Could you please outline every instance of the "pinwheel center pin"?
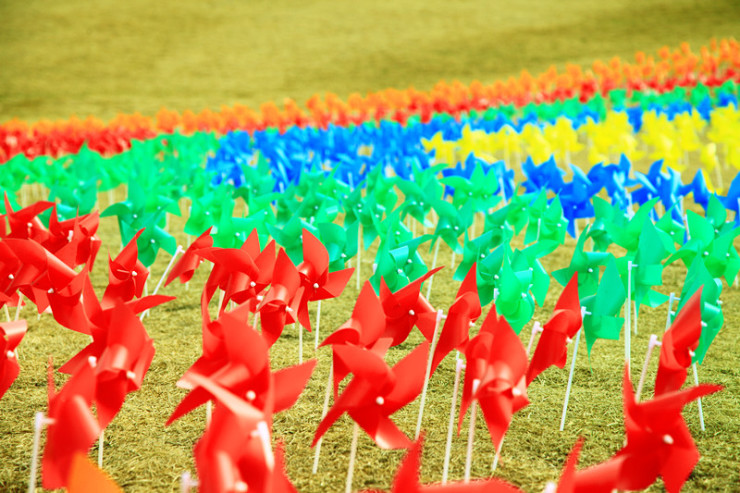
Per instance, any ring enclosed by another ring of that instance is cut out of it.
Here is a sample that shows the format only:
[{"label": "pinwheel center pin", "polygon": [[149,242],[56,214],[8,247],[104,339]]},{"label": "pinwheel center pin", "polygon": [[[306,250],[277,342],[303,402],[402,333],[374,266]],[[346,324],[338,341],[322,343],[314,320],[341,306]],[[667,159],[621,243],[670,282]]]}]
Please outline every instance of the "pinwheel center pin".
[{"label": "pinwheel center pin", "polygon": [[250,282],[250,287],[254,288],[255,286],[256,288],[256,283],[253,281]]},{"label": "pinwheel center pin", "polygon": [[523,395],[522,391],[517,387],[513,387],[515,388],[512,388],[512,395],[515,397],[519,397]]},{"label": "pinwheel center pin", "polygon": [[15,354],[13,351],[7,351],[7,353],[6,354],[8,358],[13,358]]},{"label": "pinwheel center pin", "polygon": [[252,390],[250,390],[246,392],[246,397],[249,402],[254,401],[256,398],[256,393]]},{"label": "pinwheel center pin", "polygon": [[8,277],[8,279],[12,280],[14,279],[14,275],[13,274],[9,274]]},{"label": "pinwheel center pin", "polygon": [[318,283],[314,283],[313,286],[314,289],[319,289],[319,287],[320,287]]},{"label": "pinwheel center pin", "polygon": [[136,373],[130,370],[126,372],[126,375],[128,379],[133,380],[136,378]]},{"label": "pinwheel center pin", "polygon": [[241,481],[237,481],[234,485],[234,490],[238,492],[244,492],[248,491],[248,486],[245,482]]},{"label": "pinwheel center pin", "polygon": [[663,441],[665,444],[672,445],[674,442],[674,440],[672,436],[668,434],[665,434],[663,437]]},{"label": "pinwheel center pin", "polygon": [[93,367],[95,367],[97,364],[97,358],[94,356],[89,356],[88,359],[88,363]]},{"label": "pinwheel center pin", "polygon": [[378,396],[376,399],[376,404],[380,406],[384,405],[384,398],[382,396]]},{"label": "pinwheel center pin", "polygon": [[410,317],[411,316],[415,316],[415,311],[412,309],[410,309],[408,313]]}]

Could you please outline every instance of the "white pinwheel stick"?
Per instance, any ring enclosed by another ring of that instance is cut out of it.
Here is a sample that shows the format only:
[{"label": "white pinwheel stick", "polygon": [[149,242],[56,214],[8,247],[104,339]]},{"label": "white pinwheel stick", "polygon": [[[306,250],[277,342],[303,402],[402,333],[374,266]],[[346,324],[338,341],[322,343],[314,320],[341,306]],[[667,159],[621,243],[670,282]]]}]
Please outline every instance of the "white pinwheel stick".
[{"label": "white pinwheel stick", "polygon": [[654,347],[661,346],[662,343],[660,342],[655,334],[651,334],[650,338],[647,351],[645,360],[637,387],[635,400],[639,402],[640,397],[644,384],[649,364]]},{"label": "white pinwheel stick", "polygon": [[415,439],[418,439],[420,435],[423,416],[426,397],[431,371],[433,357],[436,346],[438,333],[439,333],[440,322],[443,317],[443,313],[442,310],[438,310],[436,320],[434,332],[429,351],[424,383],[422,391],[419,410],[415,435]]},{"label": "white pinwheel stick", "polygon": [[446,445],[442,481],[443,485],[447,483],[451,451],[451,446],[453,434],[455,411],[457,404],[457,399],[459,387],[461,371],[465,366],[458,353],[456,356],[456,368],[450,412],[450,416],[448,426],[448,431]]},{"label": "white pinwheel stick", "polygon": [[43,412],[36,412],[34,419],[34,431],[31,462],[30,469],[30,476],[28,488],[28,493],[35,493],[36,487],[36,479],[38,471],[38,460],[41,434],[43,427],[47,425],[53,424],[54,420],[46,417]]},{"label": "white pinwheel stick", "polygon": [[[563,431],[564,429],[569,399],[572,385],[572,381],[574,373],[575,364],[577,359],[578,348],[580,340],[581,334],[583,331],[583,325],[578,331],[576,336],[574,348],[566,391],[559,430]],[[586,307],[581,307],[581,315],[582,319],[586,316],[592,314],[587,311]]]}]

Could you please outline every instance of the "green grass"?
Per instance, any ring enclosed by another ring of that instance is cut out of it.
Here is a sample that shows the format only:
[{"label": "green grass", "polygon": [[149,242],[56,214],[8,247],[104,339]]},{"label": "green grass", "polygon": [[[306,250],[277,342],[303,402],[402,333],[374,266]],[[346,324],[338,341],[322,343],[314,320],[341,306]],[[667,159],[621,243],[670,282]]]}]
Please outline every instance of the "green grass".
[{"label": "green grass", "polygon": [[675,46],[686,40],[696,49],[714,37],[736,36],[740,29],[740,4],[732,0],[673,0],[594,2],[584,0],[499,2],[485,1],[400,0],[392,2],[280,1],[207,1],[197,2],[129,0],[125,2],[110,0],[53,2],[8,0],[0,2],[2,67],[0,71],[0,122],[15,117],[31,120],[94,115],[108,120],[118,112],[153,114],[162,106],[182,111],[244,103],[256,108],[268,99],[281,103],[286,96],[302,103],[315,93],[333,92],[344,98],[353,92],[364,93],[390,87],[428,89],[441,80],[470,82],[476,79],[486,82],[520,73],[524,68],[536,74],[554,64],[562,68],[567,62],[589,65],[597,58],[606,60],[616,55],[631,60],[637,49],[653,53],[663,45]]}]

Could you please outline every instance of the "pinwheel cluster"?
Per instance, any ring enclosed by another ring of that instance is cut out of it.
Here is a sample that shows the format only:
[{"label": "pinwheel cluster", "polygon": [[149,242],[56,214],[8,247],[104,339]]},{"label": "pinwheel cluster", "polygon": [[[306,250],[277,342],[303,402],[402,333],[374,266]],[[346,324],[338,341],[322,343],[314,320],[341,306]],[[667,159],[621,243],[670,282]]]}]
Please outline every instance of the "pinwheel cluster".
[{"label": "pinwheel cluster", "polygon": [[[32,302],[40,313],[49,311],[59,324],[69,329],[91,336],[92,342],[69,360],[58,370],[72,376],[58,393],[54,387],[53,366],[49,367],[49,406],[46,418],[48,430],[43,460],[43,483],[45,488],[58,488],[67,485],[71,465],[76,453],[86,453],[100,433],[113,419],[120,410],[127,394],[140,388],[154,355],[154,346],[137,314],[172,299],[167,296],[141,296],[149,272],[137,258],[138,254],[134,238],[109,265],[109,282],[101,300],[93,289],[89,274],[100,246],[100,239],[95,235],[98,225],[97,213],[60,221],[53,203],[41,202],[16,211],[6,198],[0,241],[3,286],[1,303],[7,306],[16,306],[16,319],[24,298]],[[2,393],[8,388],[19,371],[15,351],[25,331],[25,320],[2,324],[5,349],[2,370]],[[51,208],[48,229],[40,220],[39,215]]]}]

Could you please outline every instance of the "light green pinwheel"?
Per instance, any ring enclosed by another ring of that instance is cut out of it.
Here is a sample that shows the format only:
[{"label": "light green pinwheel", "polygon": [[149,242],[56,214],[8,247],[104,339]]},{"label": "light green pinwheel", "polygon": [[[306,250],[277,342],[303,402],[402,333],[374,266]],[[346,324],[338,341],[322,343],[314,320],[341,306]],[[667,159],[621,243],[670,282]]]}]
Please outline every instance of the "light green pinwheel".
[{"label": "light green pinwheel", "polygon": [[609,246],[613,244],[613,240],[607,229],[607,224],[613,222],[613,217],[615,213],[622,215],[622,211],[617,208],[612,207],[610,203],[600,197],[594,196],[593,201],[594,211],[595,215],[594,220],[590,227],[588,236],[593,240],[593,250],[597,252],[606,252]]},{"label": "light green pinwheel", "polygon": [[676,252],[676,245],[683,245],[685,233],[686,230],[683,224],[676,221],[671,215],[672,207],[654,224],[660,234],[663,244],[667,251],[672,254]]},{"label": "light green pinwheel", "polygon": [[[315,226],[308,223],[296,215],[286,223],[281,228],[276,225],[267,224],[267,227],[271,235],[279,246],[282,246],[292,262],[296,265],[300,264],[303,260],[303,244],[302,233],[305,228],[307,230],[316,237],[320,236]],[[215,235],[214,237],[214,245],[215,243]]]},{"label": "light green pinwheel", "polygon": [[470,241],[466,231],[463,249],[463,259],[458,265],[452,279],[457,281],[461,281],[465,279],[471,267],[477,262],[482,262],[491,251],[499,245],[493,243],[493,232],[489,231],[484,233],[480,236]]},{"label": "light green pinwheel", "polygon": [[496,248],[477,263],[476,272],[476,280],[480,302],[482,306],[488,305],[494,298],[494,291],[499,287],[500,275],[505,255],[511,255],[509,244],[507,243],[501,245]]},{"label": "light green pinwheel", "polygon": [[500,187],[499,179],[493,169],[487,173],[482,169],[481,163],[477,161],[469,179],[461,176],[455,175],[443,178],[441,181],[444,185],[454,188],[453,204],[457,207],[462,207],[468,204],[473,212],[485,212],[496,206],[501,200],[500,196],[493,193]]},{"label": "light green pinwheel", "polygon": [[595,294],[581,298],[581,305],[585,307],[587,312],[583,319],[583,327],[587,345],[589,357],[593,346],[597,339],[619,340],[621,330],[625,319],[619,316],[626,299],[626,294],[614,258],[609,257],[605,270]]},{"label": "light green pinwheel", "polygon": [[612,217],[612,221],[605,223],[607,231],[616,244],[627,250],[628,255],[634,255],[638,247],[640,234],[641,234],[645,222],[650,220],[650,214],[659,199],[657,197],[648,201],[640,207],[631,219],[621,213],[621,210],[615,211]]}]

